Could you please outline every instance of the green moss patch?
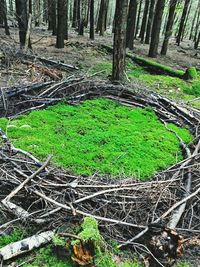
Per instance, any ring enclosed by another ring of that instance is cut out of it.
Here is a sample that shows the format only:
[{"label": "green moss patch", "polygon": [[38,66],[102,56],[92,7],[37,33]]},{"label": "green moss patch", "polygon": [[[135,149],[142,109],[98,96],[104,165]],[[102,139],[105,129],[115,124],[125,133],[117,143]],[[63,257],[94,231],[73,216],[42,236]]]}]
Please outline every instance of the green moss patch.
[{"label": "green moss patch", "polygon": [[[62,104],[49,107],[45,110],[38,111],[34,111],[25,116],[21,116],[11,122],[4,119],[0,119],[0,127],[6,130],[14,145],[32,153],[43,161],[47,156],[47,154],[54,154],[53,161],[64,167],[69,172],[79,175],[91,175],[97,172],[102,175],[110,175],[113,177],[124,174],[126,176],[134,175],[144,180],[159,170],[168,166],[183,158],[182,156],[178,141],[174,134],[166,130],[164,126],[158,119],[154,112],[150,109],[141,109],[139,108],[131,109],[111,100],[105,99],[86,100],[78,106],[73,106]],[[172,126],[185,142],[189,142],[193,139],[187,130]]]}]

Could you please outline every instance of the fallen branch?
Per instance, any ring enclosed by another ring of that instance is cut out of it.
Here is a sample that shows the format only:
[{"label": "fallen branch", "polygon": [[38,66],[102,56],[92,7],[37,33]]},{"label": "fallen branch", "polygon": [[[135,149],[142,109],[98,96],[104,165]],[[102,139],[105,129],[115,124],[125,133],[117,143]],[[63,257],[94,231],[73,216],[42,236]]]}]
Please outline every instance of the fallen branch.
[{"label": "fallen branch", "polygon": [[47,231],[27,238],[20,241],[15,242],[4,247],[0,249],[0,259],[3,261],[8,260],[12,258],[16,257],[25,253],[32,251],[32,250],[50,242],[55,233],[55,231]]}]

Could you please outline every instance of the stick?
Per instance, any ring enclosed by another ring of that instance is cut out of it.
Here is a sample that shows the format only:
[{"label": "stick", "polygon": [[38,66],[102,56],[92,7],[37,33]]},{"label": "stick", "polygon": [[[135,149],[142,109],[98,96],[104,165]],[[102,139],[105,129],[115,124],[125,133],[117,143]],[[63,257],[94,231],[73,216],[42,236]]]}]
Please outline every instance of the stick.
[{"label": "stick", "polygon": [[5,206],[5,203],[10,201],[10,199],[16,195],[27,183],[41,172],[49,163],[52,157],[52,155],[49,155],[47,160],[46,161],[36,172],[31,175],[25,180],[16,188],[5,198],[2,201],[2,202]]},{"label": "stick", "polygon": [[4,247],[0,249],[0,258],[2,258],[4,260],[8,260],[12,258],[28,252],[45,244],[51,241],[51,240],[55,233],[55,231],[48,231],[41,233],[27,238],[20,241],[15,242]]}]

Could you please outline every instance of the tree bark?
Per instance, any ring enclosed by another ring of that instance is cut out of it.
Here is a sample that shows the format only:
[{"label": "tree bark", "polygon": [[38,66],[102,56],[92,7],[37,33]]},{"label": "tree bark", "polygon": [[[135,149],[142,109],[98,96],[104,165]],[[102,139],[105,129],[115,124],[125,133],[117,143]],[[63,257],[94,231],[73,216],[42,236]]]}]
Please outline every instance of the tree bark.
[{"label": "tree bark", "polygon": [[94,0],[90,0],[90,39],[93,40],[94,40]]},{"label": "tree bark", "polygon": [[182,35],[184,27],[185,21],[187,14],[190,2],[190,0],[185,0],[185,2],[183,12],[182,14],[180,23],[177,37],[176,42],[179,47],[180,44]]},{"label": "tree bark", "polygon": [[193,36],[193,32],[195,23],[197,17],[198,11],[199,8],[200,10],[200,0],[199,1],[197,7],[195,11],[194,18],[193,16],[192,24],[190,32],[189,40],[192,40]]},{"label": "tree bark", "polygon": [[165,5],[165,0],[158,0],[156,5],[155,14],[153,22],[152,31],[151,41],[149,51],[149,56],[152,57],[157,57],[158,46],[159,44],[160,32],[162,20],[162,17]]},{"label": "tree bark", "polygon": [[66,26],[65,22],[66,18],[65,9],[66,1],[64,0],[58,0],[57,3],[57,33],[56,48],[64,48],[64,44],[65,30],[65,26]]},{"label": "tree bark", "polygon": [[63,8],[64,8],[65,16],[65,24],[64,35],[64,39],[67,40],[68,40],[68,13],[69,9],[68,11],[69,5],[69,0],[65,0],[65,4]]},{"label": "tree bark", "polygon": [[143,16],[141,28],[140,34],[141,42],[143,43],[146,30],[147,21],[149,6],[149,0],[145,0],[145,4]]},{"label": "tree bark", "polygon": [[118,81],[122,79],[123,79],[125,66],[125,57],[126,37],[126,26],[127,18],[128,4],[128,0],[116,0],[115,24],[114,31],[114,35],[113,56],[112,78],[113,81]]},{"label": "tree bark", "polygon": [[7,16],[7,5],[5,0],[1,0],[0,3],[0,8],[2,11],[2,16],[5,30],[5,34],[9,36],[10,36],[9,25],[8,27]]},{"label": "tree bark", "polygon": [[106,28],[107,15],[108,3],[109,3],[108,0],[101,0],[99,13],[98,20],[97,24],[96,33],[100,32],[100,36],[103,36],[104,34],[104,32]]},{"label": "tree bark", "polygon": [[149,44],[151,35],[151,32],[153,20],[154,14],[155,0],[151,0],[150,5],[148,20],[147,25],[146,35],[145,40],[145,44]]},{"label": "tree bark", "polygon": [[170,38],[172,34],[172,30],[174,21],[176,6],[177,4],[177,0],[171,0],[170,2],[170,6],[168,18],[166,29],[165,35],[162,47],[161,52],[162,55],[166,55],[168,47],[168,43]]},{"label": "tree bark", "polygon": [[52,30],[52,35],[56,35],[57,33],[57,24],[56,9],[57,1],[55,0],[48,0],[48,30]]},{"label": "tree bark", "polygon": [[28,20],[27,17],[27,1],[25,0],[17,0],[15,1],[16,7],[16,13],[18,22],[19,30],[19,34],[20,46],[22,49],[25,45],[27,29]]},{"label": "tree bark", "polygon": [[136,21],[137,12],[138,0],[130,0],[128,15],[127,24],[126,42],[126,47],[127,47],[132,50],[133,49],[133,45],[135,33]]},{"label": "tree bark", "polygon": [[78,0],[74,0],[73,13],[72,26],[73,28],[77,28],[78,26],[77,16],[78,12]]},{"label": "tree bark", "polygon": [[139,31],[140,22],[140,18],[142,6],[142,0],[140,0],[140,3],[138,13],[136,27],[135,38],[136,38]]},{"label": "tree bark", "polygon": [[200,30],[198,36],[198,37],[194,45],[194,49],[198,49],[198,48],[200,41]]}]

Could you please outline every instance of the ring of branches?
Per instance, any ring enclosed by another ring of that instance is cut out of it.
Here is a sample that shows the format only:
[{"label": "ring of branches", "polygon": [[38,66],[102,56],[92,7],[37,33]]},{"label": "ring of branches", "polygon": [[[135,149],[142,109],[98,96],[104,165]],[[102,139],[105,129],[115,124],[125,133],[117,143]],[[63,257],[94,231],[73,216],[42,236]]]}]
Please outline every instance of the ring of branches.
[{"label": "ring of branches", "polygon": [[168,122],[172,122],[180,126],[187,126],[190,130],[194,137],[194,143],[188,148],[178,135],[173,132],[178,137],[185,159],[158,173],[147,182],[141,182],[133,177],[119,177],[114,181],[106,177],[99,177],[96,173],[91,177],[77,177],[68,173],[62,169],[49,164],[51,155],[44,164],[28,152],[15,147],[2,130],[0,132],[1,139],[0,160],[1,213],[7,218],[6,226],[16,221],[23,221],[38,225],[42,230],[56,229],[62,225],[73,225],[79,222],[85,216],[93,217],[97,219],[105,237],[117,240],[122,246],[139,242],[146,242],[153,226],[157,225],[171,229],[177,229],[185,234],[197,233],[200,220],[198,213],[200,206],[200,187],[199,183],[200,171],[200,150],[199,132],[200,112],[185,105],[172,102],[166,98],[138,87],[128,88],[124,86],[102,83],[84,78],[72,78],[59,82],[49,82],[37,83],[26,86],[7,88],[2,88],[0,96],[0,114],[12,118],[36,109],[41,109],[61,101],[77,106],[81,101],[95,97],[104,97],[116,100],[129,107],[152,107],[166,127]]}]

